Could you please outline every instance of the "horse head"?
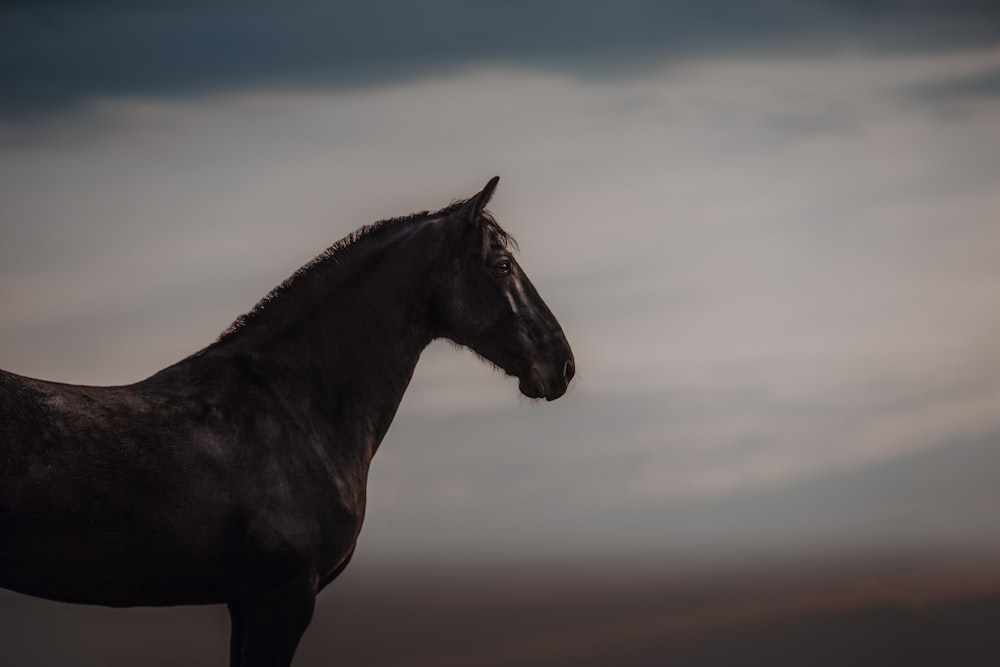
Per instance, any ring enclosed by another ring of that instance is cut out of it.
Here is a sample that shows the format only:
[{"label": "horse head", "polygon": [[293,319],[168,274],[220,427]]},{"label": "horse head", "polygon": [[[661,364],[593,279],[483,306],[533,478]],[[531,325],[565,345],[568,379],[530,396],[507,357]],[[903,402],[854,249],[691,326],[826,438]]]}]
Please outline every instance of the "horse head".
[{"label": "horse head", "polygon": [[513,256],[516,243],[484,209],[500,180],[494,176],[481,192],[469,199],[452,214],[458,237],[449,261],[437,306],[439,320],[444,323],[444,336],[470,349],[508,374],[519,378],[519,389],[526,397],[553,400],[563,395],[575,373],[575,363],[571,349],[558,322]]}]

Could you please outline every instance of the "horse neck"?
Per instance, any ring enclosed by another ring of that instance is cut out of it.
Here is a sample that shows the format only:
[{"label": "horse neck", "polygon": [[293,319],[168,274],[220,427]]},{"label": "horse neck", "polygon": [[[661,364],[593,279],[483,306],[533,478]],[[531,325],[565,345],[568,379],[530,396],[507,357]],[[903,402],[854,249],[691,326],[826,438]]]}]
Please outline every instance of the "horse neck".
[{"label": "horse neck", "polygon": [[249,356],[268,380],[283,385],[274,387],[297,404],[296,409],[320,416],[316,421],[350,433],[337,432],[337,439],[363,443],[369,461],[392,421],[421,353],[434,336],[428,318],[434,253],[397,240],[339,264],[330,258],[301,279],[278,303],[270,304],[262,317],[219,344],[234,353]]}]

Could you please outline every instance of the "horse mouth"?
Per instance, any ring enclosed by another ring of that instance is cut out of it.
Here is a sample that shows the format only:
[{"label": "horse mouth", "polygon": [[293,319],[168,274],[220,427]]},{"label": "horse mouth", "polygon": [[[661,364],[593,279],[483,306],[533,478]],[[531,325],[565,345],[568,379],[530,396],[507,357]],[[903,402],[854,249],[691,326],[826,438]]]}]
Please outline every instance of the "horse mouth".
[{"label": "horse mouth", "polygon": [[522,376],[519,380],[519,389],[522,394],[531,399],[538,399],[543,398],[544,394],[540,377],[532,370],[526,377]]},{"label": "horse mouth", "polygon": [[569,360],[561,366],[561,372],[545,373],[538,365],[532,365],[528,372],[519,376],[519,390],[525,396],[532,399],[539,399],[543,398],[547,401],[553,401],[565,394],[575,371],[573,360]]}]

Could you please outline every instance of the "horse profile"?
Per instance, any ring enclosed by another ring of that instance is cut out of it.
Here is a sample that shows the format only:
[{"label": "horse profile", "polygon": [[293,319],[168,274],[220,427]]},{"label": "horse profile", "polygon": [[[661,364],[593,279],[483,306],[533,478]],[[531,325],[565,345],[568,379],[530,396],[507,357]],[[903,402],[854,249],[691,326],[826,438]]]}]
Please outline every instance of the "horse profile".
[{"label": "horse profile", "polygon": [[233,667],[287,667],[313,614],[315,596],[343,570],[351,558],[363,521],[369,465],[395,414],[422,350],[434,339],[446,338],[470,349],[518,380],[521,393],[532,398],[556,399],[564,393],[575,372],[573,355],[560,327],[512,255],[513,240],[484,209],[499,180],[494,178],[475,196],[434,213],[423,213],[369,225],[334,245],[278,287],[208,347],[134,385],[99,387],[53,383],[0,371],[0,587],[53,600],[113,606],[227,604],[231,620],[230,663]]}]

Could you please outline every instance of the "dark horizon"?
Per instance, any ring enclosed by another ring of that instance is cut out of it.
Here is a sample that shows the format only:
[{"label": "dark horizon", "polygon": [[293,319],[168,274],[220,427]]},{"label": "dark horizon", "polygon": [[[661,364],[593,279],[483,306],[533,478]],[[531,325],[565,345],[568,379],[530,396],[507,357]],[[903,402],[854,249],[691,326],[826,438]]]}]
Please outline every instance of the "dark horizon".
[{"label": "dark horizon", "polygon": [[[1000,661],[1000,645],[995,642],[995,622],[1000,612],[1000,567],[996,552],[976,558],[944,559],[907,553],[866,559],[828,559],[747,564],[694,562],[666,565],[649,558],[621,561],[477,566],[471,563],[461,568],[363,565],[350,570],[319,597],[316,615],[300,646],[295,665],[302,667],[335,663],[354,667],[587,666],[657,667],[666,663],[692,667],[722,667],[737,663],[751,667],[797,667],[804,664],[835,667],[984,667]],[[110,609],[53,603],[4,592],[0,593],[0,613],[7,621],[0,630],[0,644],[9,663],[19,667],[68,665],[112,667],[185,664],[197,667],[225,664],[228,626],[224,607]]]}]

